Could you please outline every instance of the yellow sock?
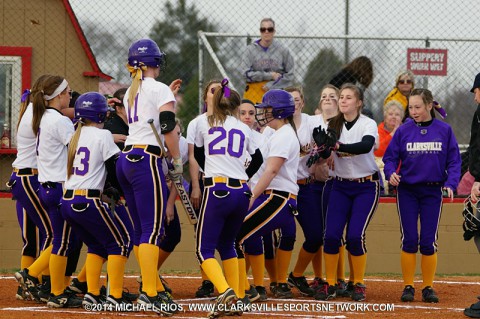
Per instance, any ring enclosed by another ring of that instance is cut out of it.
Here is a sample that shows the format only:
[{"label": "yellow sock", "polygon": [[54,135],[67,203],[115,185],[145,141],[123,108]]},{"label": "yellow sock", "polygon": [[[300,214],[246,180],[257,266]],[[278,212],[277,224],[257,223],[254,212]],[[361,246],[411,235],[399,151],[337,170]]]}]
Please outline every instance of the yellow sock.
[{"label": "yellow sock", "polygon": [[236,292],[238,298],[244,298],[245,296],[245,290],[249,287],[249,283],[247,278],[246,267],[246,262],[244,258],[238,258],[238,266],[239,280],[238,293]]},{"label": "yellow sock", "polygon": [[426,287],[427,286],[433,287],[433,282],[436,271],[437,261],[437,253],[432,254],[434,255],[422,255],[421,264],[423,279],[423,285],[422,289]]},{"label": "yellow sock", "polygon": [[81,269],[82,270],[78,273],[77,277],[78,281],[82,282],[86,282],[87,278],[86,280],[86,262]]},{"label": "yellow sock", "polygon": [[219,264],[215,258],[211,258],[204,260],[204,261],[201,265],[201,266],[207,275],[210,280],[217,289],[220,294],[226,291],[229,287],[229,286],[223,274],[222,269]]},{"label": "yellow sock", "polygon": [[322,279],[323,277],[323,268],[322,270],[323,264],[323,246],[319,248],[319,249],[312,259],[312,266],[314,273],[315,277],[320,278]]},{"label": "yellow sock", "polygon": [[260,254],[262,255],[251,255],[249,256],[252,272],[254,284],[256,286],[263,286],[264,273],[265,269],[265,261],[264,254]]},{"label": "yellow sock", "polygon": [[337,280],[345,280],[345,247],[343,244],[339,249],[339,258],[337,268]]},{"label": "yellow sock", "polygon": [[142,284],[142,289],[149,297],[153,297],[158,295],[157,290],[157,280],[160,281],[158,277],[157,268],[159,251],[159,247],[155,245],[143,243],[139,245],[138,252],[139,259],[141,268]]},{"label": "yellow sock", "polygon": [[352,263],[351,254],[352,253],[348,252],[347,257],[348,257],[349,269],[349,281],[354,282],[354,268]]},{"label": "yellow sock", "polygon": [[49,265],[51,277],[51,293],[56,296],[57,296],[63,293],[66,287],[64,282],[66,266],[67,262],[67,256],[61,256],[54,254],[50,254],[50,260]]},{"label": "yellow sock", "polygon": [[337,280],[336,279],[337,268],[339,256],[339,254],[329,254],[324,252],[325,266],[326,279],[329,285],[335,285]]},{"label": "yellow sock", "polygon": [[91,253],[87,253],[85,265],[85,268],[89,268],[88,269],[85,274],[88,288],[88,292],[96,296],[100,295],[100,278],[104,260],[105,262],[104,258],[98,255]]},{"label": "yellow sock", "polygon": [[123,291],[123,282],[125,266],[127,259],[125,256],[117,255],[109,255],[108,257],[107,270],[110,289],[110,295],[116,298],[121,298]]},{"label": "yellow sock", "polygon": [[281,249],[277,249],[277,265],[278,283],[285,283],[287,282],[288,270],[290,263],[292,252],[293,251],[286,251]]},{"label": "yellow sock", "polygon": [[312,260],[315,255],[315,253],[310,253],[306,251],[302,246],[299,252],[295,267],[294,266],[293,275],[294,277],[298,277],[303,276],[304,273],[308,265]]},{"label": "yellow sock", "polygon": [[160,248],[159,251],[159,257],[158,261],[157,270],[160,269],[160,268],[168,257],[169,257],[171,253],[165,251]]},{"label": "yellow sock", "polygon": [[224,271],[226,280],[229,286],[230,287],[234,290],[236,294],[239,292],[239,269],[238,258],[237,259],[236,257],[225,260],[222,261]]},{"label": "yellow sock", "polygon": [[204,271],[200,266],[201,273],[202,281],[207,280],[209,280],[208,276],[207,276]]},{"label": "yellow sock", "polygon": [[52,251],[53,245],[51,245],[45,249],[36,260],[29,268],[28,266],[29,274],[30,275],[36,277],[40,276],[44,271],[45,270],[49,268],[50,257]]},{"label": "yellow sock", "polygon": [[359,283],[364,284],[364,277],[366,266],[367,254],[362,254],[364,255],[356,256],[351,255],[352,266],[354,270],[354,276],[355,274],[354,280],[354,284]]},{"label": "yellow sock", "polygon": [[269,276],[270,282],[277,282],[276,260],[276,259],[277,258],[272,258],[274,259],[265,259],[265,267]]},{"label": "yellow sock", "polygon": [[35,258],[30,256],[21,256],[21,270],[24,270],[22,269],[27,268],[33,264],[35,260]]},{"label": "yellow sock", "polygon": [[414,278],[416,267],[416,254],[414,253],[409,253],[402,251],[401,252],[401,266],[404,284],[405,286],[409,285],[414,286]]},{"label": "yellow sock", "polygon": [[160,292],[165,291],[165,287],[164,287],[162,282],[161,281],[160,277],[158,276],[158,272],[157,270],[156,283],[156,288],[157,292]]}]

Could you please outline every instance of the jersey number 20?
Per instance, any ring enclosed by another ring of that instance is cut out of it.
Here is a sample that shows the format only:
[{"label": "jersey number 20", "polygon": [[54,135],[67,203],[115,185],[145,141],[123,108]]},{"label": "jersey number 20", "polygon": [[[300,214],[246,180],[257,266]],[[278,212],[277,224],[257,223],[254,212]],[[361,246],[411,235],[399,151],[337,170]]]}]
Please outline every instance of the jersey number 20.
[{"label": "jersey number 20", "polygon": [[[230,156],[239,158],[244,154],[244,150],[245,136],[241,130],[236,129],[232,129],[227,132],[223,127],[214,127],[209,129],[208,133],[211,135],[218,135],[208,146],[209,151],[209,155],[225,155],[227,152]],[[227,139],[227,147],[218,145],[216,145],[226,139]]]}]

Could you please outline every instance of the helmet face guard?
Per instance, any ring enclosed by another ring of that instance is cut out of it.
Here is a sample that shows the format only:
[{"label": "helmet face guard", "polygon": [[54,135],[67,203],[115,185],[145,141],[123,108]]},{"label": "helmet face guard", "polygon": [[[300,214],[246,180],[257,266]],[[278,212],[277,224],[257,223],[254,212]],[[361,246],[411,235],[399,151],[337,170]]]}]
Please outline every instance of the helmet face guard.
[{"label": "helmet face guard", "polygon": [[104,123],[106,119],[106,114],[110,109],[108,106],[106,98],[102,94],[95,92],[88,92],[79,96],[75,103],[74,110],[76,119],[87,119],[93,122],[98,123]]},{"label": "helmet face guard", "polygon": [[[266,125],[274,119],[284,119],[289,117],[293,115],[295,111],[295,105],[293,97],[290,93],[283,90],[273,89],[264,94],[262,99],[262,103],[254,106],[257,110],[255,117],[259,124],[262,126]],[[266,108],[271,108],[271,110],[266,111]]]},{"label": "helmet face guard", "polygon": [[142,39],[135,42],[130,46],[128,56],[128,61],[129,65],[134,66],[139,66],[142,64],[151,67],[158,67],[162,70],[164,70],[166,66],[166,54],[160,50],[157,44],[153,40],[149,39]]}]

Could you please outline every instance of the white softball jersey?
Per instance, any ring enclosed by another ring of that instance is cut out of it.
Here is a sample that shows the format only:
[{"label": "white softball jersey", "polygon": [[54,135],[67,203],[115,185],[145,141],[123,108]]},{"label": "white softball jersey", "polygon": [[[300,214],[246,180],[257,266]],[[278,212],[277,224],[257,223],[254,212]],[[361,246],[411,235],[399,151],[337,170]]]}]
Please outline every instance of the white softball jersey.
[{"label": "white softball jersey", "polygon": [[48,107],[42,117],[39,128],[39,132],[37,135],[37,146],[38,178],[39,182],[64,182],[66,177],[67,153],[67,147],[74,132],[74,128],[73,124],[69,118],[65,116],[59,111]]},{"label": "white softball jersey", "polygon": [[[375,162],[373,153],[374,149],[373,147],[367,154],[351,154],[339,152],[338,151],[334,153],[334,164],[336,176],[343,178],[360,178],[369,176],[378,171],[378,168]],[[354,125],[348,131],[344,124],[341,135],[338,141],[344,144],[351,144],[361,142],[362,138],[367,135],[373,136],[376,144],[378,141],[378,129],[375,121],[362,114]]]},{"label": "white softball jersey", "polygon": [[139,92],[135,100],[135,104],[130,107],[128,103],[128,99],[130,88],[127,91],[124,98],[124,102],[127,112],[129,124],[129,134],[125,142],[125,145],[145,144],[150,145],[159,146],[159,145],[148,121],[149,119],[153,119],[154,126],[159,133],[160,131],[160,123],[159,121],[160,107],[170,102],[175,102],[175,98],[172,92],[168,86],[151,78],[145,78],[140,85]]},{"label": "white softball jersey", "polygon": [[308,158],[313,146],[313,139],[312,135],[314,128],[319,126],[321,123],[320,118],[311,116],[303,113],[301,115],[301,123],[300,127],[296,127],[298,139],[300,143],[300,154],[297,176],[298,179],[304,179],[310,176],[307,165]]},{"label": "white softball jersey", "polygon": [[33,106],[31,102],[27,107],[23,115],[17,130],[17,156],[15,160],[12,164],[12,167],[19,169],[26,168],[37,168],[36,149],[36,136],[33,131],[32,127],[33,113]]},{"label": "white softball jersey", "polygon": [[267,159],[273,157],[279,157],[285,159],[285,161],[278,172],[266,189],[271,189],[288,192],[297,196],[299,188],[297,184],[297,173],[299,162],[300,145],[294,130],[290,124],[285,124],[272,135],[268,141]]},{"label": "white softball jersey", "polygon": [[206,117],[199,117],[196,137],[195,140],[195,145],[199,147],[205,146],[205,177],[213,177],[220,176],[244,180],[248,179],[244,165],[246,158],[246,152],[252,154],[256,151],[252,142],[251,129],[237,118],[228,115],[222,126],[210,127]]},{"label": "white softball jersey", "polygon": [[116,144],[110,131],[91,126],[84,126],[81,131],[76,150],[76,154],[73,164],[73,173],[65,183],[64,189],[94,189],[103,190],[105,184],[107,173],[105,163],[109,158],[120,152],[120,150]]}]

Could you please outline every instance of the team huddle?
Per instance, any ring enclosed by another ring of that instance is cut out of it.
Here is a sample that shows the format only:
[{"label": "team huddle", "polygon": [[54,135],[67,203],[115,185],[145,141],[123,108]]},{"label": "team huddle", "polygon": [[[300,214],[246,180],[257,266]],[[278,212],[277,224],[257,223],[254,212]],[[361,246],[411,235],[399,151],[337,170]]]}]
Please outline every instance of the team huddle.
[{"label": "team huddle", "polygon": [[[129,47],[127,67],[133,81],[122,98],[128,134],[120,144],[104,126],[111,108],[103,95],[92,91],[80,95],[74,106],[75,125],[60,112],[68,107],[71,91],[67,80],[60,76],[44,75],[38,79],[23,100],[17,135],[18,151],[9,185],[17,203],[17,212],[24,239],[21,268],[15,275],[19,285],[16,298],[42,301],[55,308],[105,304],[114,306],[136,302],[166,316],[174,315],[179,308],[158,271],[180,240],[180,222],[174,204],[182,179],[184,164],[188,161],[191,180],[189,200],[195,211],[195,254],[202,272],[202,284],[194,296],[210,297],[219,292],[209,318],[242,314],[241,306],[268,299],[263,277],[266,268],[270,281],[270,295],[276,298],[291,298],[297,289],[301,295],[324,301],[342,297],[361,302],[367,299],[364,277],[367,259],[366,230],[378,207],[382,175],[373,156],[379,140],[376,122],[362,114],[363,90],[355,84],[327,85],[320,92],[319,115],[301,113],[305,103],[301,87],[275,88],[284,78],[276,72],[262,76],[253,73],[249,92],[262,92],[261,101],[252,100],[230,88],[227,79],[209,82],[204,89],[204,112],[188,124],[186,140],[181,137],[181,127],[175,115],[175,94],[180,85],[177,81],[168,86],[156,80],[164,66],[165,55],[151,39],[140,39]],[[409,96],[409,118],[398,128],[383,157],[385,178],[396,190],[402,237],[401,259],[404,287],[399,299],[406,302],[415,299],[414,276],[417,250],[421,253],[423,280],[421,298],[424,302],[439,302],[433,283],[437,261],[437,241],[443,190],[451,197],[459,182],[461,160],[457,142],[449,125],[434,118],[432,93],[426,89],[414,89]],[[125,264],[132,250],[141,270],[139,294],[123,291]],[[296,236],[296,220],[305,237],[293,270],[288,271]],[[27,243],[35,226],[40,234],[42,251],[38,257]],[[82,244],[87,246],[86,262],[77,277],[71,280]],[[105,261],[107,265],[108,285],[102,288],[100,277]],[[308,283],[304,273],[311,262],[315,279]],[[253,275],[253,285],[246,277],[250,267]],[[346,259],[350,270],[348,280],[345,274]],[[214,258],[217,250],[222,264]],[[417,224],[420,217],[420,236]]]}]

